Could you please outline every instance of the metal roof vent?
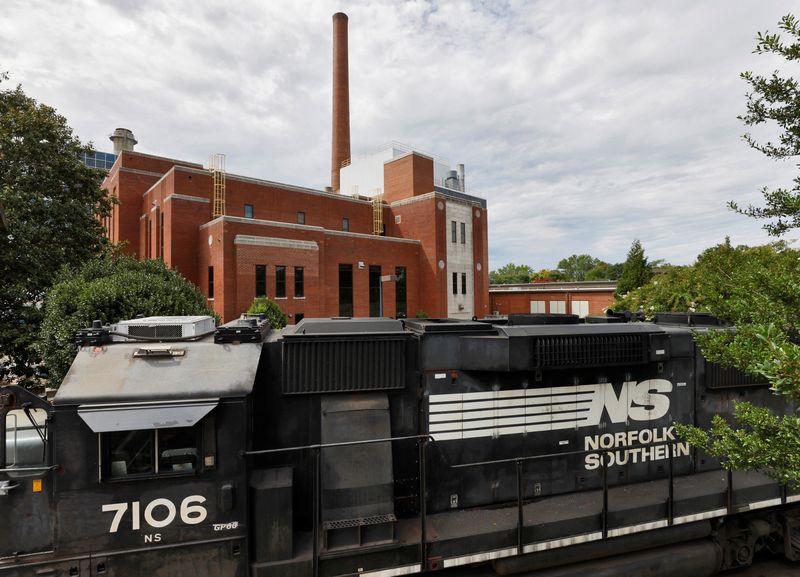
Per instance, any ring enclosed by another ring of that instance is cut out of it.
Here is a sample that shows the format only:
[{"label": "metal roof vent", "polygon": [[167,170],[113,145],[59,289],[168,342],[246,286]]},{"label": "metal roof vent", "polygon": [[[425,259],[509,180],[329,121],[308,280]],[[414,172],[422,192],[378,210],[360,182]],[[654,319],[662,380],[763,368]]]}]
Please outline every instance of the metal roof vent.
[{"label": "metal roof vent", "polygon": [[215,329],[214,319],[209,316],[155,316],[121,321],[113,327],[112,333],[118,333],[113,336],[113,341],[126,341],[126,337],[148,339],[188,339],[195,338],[212,333]]}]

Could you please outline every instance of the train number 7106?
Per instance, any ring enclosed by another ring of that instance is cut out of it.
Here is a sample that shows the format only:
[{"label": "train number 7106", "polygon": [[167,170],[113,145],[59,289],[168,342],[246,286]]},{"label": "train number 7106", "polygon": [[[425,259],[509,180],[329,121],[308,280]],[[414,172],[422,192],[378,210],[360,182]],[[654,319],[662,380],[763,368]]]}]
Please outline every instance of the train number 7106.
[{"label": "train number 7106", "polygon": [[[178,510],[171,500],[164,498],[158,498],[150,502],[144,507],[143,514],[144,522],[151,527],[156,529],[166,527],[173,523],[178,515],[183,523],[189,525],[195,525],[201,523],[206,519],[208,514],[206,508],[202,505],[207,499],[200,495],[190,495],[183,499]],[[116,533],[127,511],[131,509],[131,530],[140,530],[142,517],[140,500],[131,502],[113,503],[102,505],[102,512],[115,512],[110,527],[109,533]]]}]

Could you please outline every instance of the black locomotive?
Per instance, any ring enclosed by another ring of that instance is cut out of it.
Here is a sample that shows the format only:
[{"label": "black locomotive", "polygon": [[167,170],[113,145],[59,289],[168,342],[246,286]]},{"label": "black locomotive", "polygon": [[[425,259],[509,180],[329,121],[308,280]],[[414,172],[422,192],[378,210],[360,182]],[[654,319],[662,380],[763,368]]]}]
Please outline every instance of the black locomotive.
[{"label": "black locomotive", "polygon": [[278,332],[257,319],[242,319],[215,329],[208,317],[146,318],[81,331],[76,361],[51,403],[15,386],[0,390],[0,575],[215,575],[301,577],[389,577],[425,572],[485,575],[706,575],[749,564],[761,548],[796,560],[800,553],[800,495],[756,473],[728,472],[675,435],[675,421],[708,426],[714,414],[730,415],[734,400],[749,400],[785,413],[793,409],[765,385],[740,372],[707,363],[694,345],[692,330],[718,330],[713,319],[699,315],[666,315],[656,323],[577,323],[577,318],[566,315],[493,322],[441,320],[309,319]]}]

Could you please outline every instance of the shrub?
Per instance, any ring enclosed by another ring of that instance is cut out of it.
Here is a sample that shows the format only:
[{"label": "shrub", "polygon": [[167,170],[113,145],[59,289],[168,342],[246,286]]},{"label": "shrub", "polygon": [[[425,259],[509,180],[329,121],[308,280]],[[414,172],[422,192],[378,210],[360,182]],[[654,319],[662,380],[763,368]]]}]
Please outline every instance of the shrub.
[{"label": "shrub", "polygon": [[266,297],[256,297],[247,311],[250,314],[264,314],[270,325],[274,329],[280,329],[286,326],[288,322],[288,318],[280,308],[277,303]]}]

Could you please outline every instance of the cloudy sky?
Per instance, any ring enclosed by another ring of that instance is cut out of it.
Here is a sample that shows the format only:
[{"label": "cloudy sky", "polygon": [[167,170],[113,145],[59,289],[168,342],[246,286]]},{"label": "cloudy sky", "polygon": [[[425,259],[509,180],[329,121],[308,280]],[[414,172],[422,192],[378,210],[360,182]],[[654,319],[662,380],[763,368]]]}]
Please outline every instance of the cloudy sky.
[{"label": "cloudy sky", "polygon": [[33,97],[58,109],[82,140],[91,140],[99,150],[112,150],[107,136],[117,125],[133,129],[142,152],[205,163],[212,152],[226,153],[228,172],[316,188],[329,185],[331,81],[331,15],[340,9],[350,16],[351,131],[354,155],[395,139],[465,166],[468,190],[489,200],[491,269],[512,261],[543,269],[574,253],[587,253],[611,262],[623,261],[633,239],[640,238],[649,257],[679,264],[692,262],[700,251],[730,236],[734,243],[757,244],[769,240],[758,223],[727,211],[725,201],[759,202],[759,187],[788,184],[797,169],[792,163],[777,163],[748,148],[741,140],[746,85],[738,76],[743,69],[768,72],[777,67],[797,76],[798,72],[769,57],[752,55],[756,31],[776,30],[779,18],[790,9],[787,2],[710,0],[544,1],[241,1],[236,3],[195,1],[4,0],[0,26],[0,66]]}]

